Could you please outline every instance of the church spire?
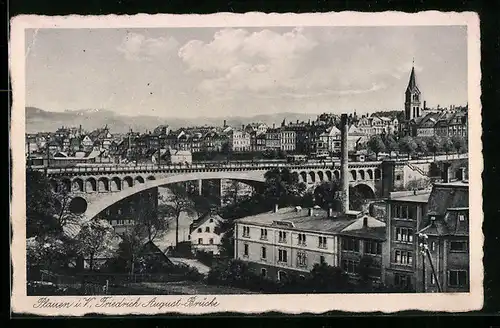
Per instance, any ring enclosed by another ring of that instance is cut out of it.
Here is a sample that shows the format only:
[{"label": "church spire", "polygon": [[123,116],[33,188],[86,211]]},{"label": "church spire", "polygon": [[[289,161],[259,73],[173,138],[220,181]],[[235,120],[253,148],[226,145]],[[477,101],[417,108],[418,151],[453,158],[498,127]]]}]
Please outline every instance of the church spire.
[{"label": "church spire", "polygon": [[408,91],[412,93],[416,92],[419,93],[420,93],[420,91],[417,85],[416,80],[414,65],[414,60],[413,58],[412,68],[408,85],[407,89],[407,93]]}]

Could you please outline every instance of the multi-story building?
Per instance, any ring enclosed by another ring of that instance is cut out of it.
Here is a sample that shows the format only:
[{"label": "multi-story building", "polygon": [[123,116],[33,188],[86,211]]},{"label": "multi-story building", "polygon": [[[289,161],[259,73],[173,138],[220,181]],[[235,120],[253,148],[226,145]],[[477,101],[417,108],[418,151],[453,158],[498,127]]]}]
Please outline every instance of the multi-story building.
[{"label": "multi-story building", "polygon": [[287,128],[281,128],[280,131],[280,144],[281,150],[289,152],[291,152],[295,151],[296,147],[296,135],[295,131],[286,129]]},{"label": "multi-story building", "polygon": [[234,152],[243,152],[250,151],[251,147],[250,146],[250,134],[247,132],[243,130],[234,130],[229,133],[229,143],[230,149]]},{"label": "multi-story building", "polygon": [[428,215],[424,218],[423,227],[417,233],[426,235],[428,239],[419,241],[427,245],[430,254],[422,254],[423,260],[417,262],[417,292],[438,292],[438,284],[443,292],[468,292],[470,287],[469,250],[469,203],[468,182],[462,181],[434,184],[428,203]]},{"label": "multi-story building", "polygon": [[[343,240],[356,234],[355,231],[363,230],[371,233],[385,226],[385,223],[357,212],[349,212],[345,214],[341,214],[331,211],[324,211],[318,207],[310,208],[291,207],[278,209],[277,206],[273,211],[239,219],[235,221],[235,258],[247,262],[252,270],[259,275],[277,280],[282,280],[291,275],[305,278],[313,268],[315,264],[325,263],[332,266],[340,266],[343,260],[342,254]],[[344,263],[348,266],[357,261],[346,254]],[[359,254],[358,249],[353,249],[353,253]],[[363,234],[352,237],[357,240]],[[374,246],[377,254],[379,246]],[[344,252],[350,252],[346,247]],[[379,240],[379,236],[374,239]],[[368,239],[372,238],[371,234]]]},{"label": "multi-story building", "polygon": [[190,234],[188,235],[188,239],[191,243],[191,247],[193,251],[203,251],[208,252],[214,254],[219,254],[219,247],[221,243],[221,239],[222,235],[218,230],[218,226],[223,220],[219,215],[215,214],[207,213],[193,222],[190,226]]},{"label": "multi-story building", "polygon": [[281,149],[281,132],[279,128],[274,127],[272,128],[267,129],[265,136],[266,136],[265,143],[265,148],[268,150],[277,150]]},{"label": "multi-story building", "polygon": [[386,222],[387,227],[385,248],[383,256],[383,265],[385,269],[385,275],[384,279],[386,285],[404,291],[416,291],[417,277],[416,271],[418,259],[416,232],[423,227],[423,223],[427,215],[428,209],[429,191],[410,191],[392,192],[386,202],[386,213],[387,217]]}]

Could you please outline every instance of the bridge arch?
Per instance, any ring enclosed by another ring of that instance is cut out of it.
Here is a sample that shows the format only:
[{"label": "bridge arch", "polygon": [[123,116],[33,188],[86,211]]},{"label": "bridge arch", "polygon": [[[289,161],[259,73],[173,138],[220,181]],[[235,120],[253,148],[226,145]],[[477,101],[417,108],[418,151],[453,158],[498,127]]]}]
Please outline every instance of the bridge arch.
[{"label": "bridge arch", "polygon": [[369,180],[373,180],[373,171],[372,169],[368,169],[367,172],[368,178]]},{"label": "bridge arch", "polygon": [[72,187],[72,191],[77,192],[84,192],[84,181],[80,178],[76,178],[73,180]]},{"label": "bridge arch", "polygon": [[328,169],[325,173],[328,181],[332,181],[332,172],[329,170]]},{"label": "bridge arch", "polygon": [[119,191],[122,189],[122,181],[117,177],[113,177],[111,180],[110,191],[114,192]]},{"label": "bridge arch", "polygon": [[301,171],[300,173],[301,179],[302,177],[302,182],[307,183],[307,173],[305,171]]},{"label": "bridge arch", "polygon": [[140,183],[141,183],[141,184],[145,182],[144,178],[142,176],[138,176],[135,178],[135,182]]},{"label": "bridge arch", "polygon": [[314,171],[310,171],[309,174],[311,181],[309,182],[314,183],[316,182],[316,173]]},{"label": "bridge arch", "polygon": [[134,184],[133,178],[129,176],[126,176],[123,180],[123,189],[128,188],[132,188]]},{"label": "bridge arch", "polygon": [[323,171],[318,171],[317,173],[319,181],[322,182],[324,181],[324,175]]},{"label": "bridge arch", "polygon": [[[245,182],[252,182],[265,183],[264,173],[256,171],[258,172],[247,173],[249,172],[213,171],[215,172],[195,172],[178,174],[156,179],[157,180],[148,180],[143,183],[139,183],[130,188],[123,188],[120,192],[110,193],[97,197],[92,197],[92,201],[88,201],[88,207],[85,213],[86,220],[90,220],[112,205],[124,199],[140,192],[161,186],[185,181],[198,180],[200,179],[205,180],[230,179]],[[86,181],[91,179],[95,182],[95,178],[91,178]]]},{"label": "bridge arch", "polygon": [[365,172],[364,170],[360,170],[358,171],[359,175],[359,179],[361,180],[365,180]]},{"label": "bridge arch", "polygon": [[355,192],[357,192],[362,195],[364,199],[371,199],[375,198],[375,192],[372,186],[369,185],[365,183],[359,183],[355,185],[354,184],[353,188]]},{"label": "bridge arch", "polygon": [[357,179],[357,174],[356,170],[351,170],[350,172],[352,181],[356,181]]},{"label": "bridge arch", "polygon": [[334,172],[334,176],[335,180],[340,180],[340,172],[339,170],[335,170]]},{"label": "bridge arch", "polygon": [[98,179],[98,192],[105,192],[109,191],[109,179],[105,177],[102,177]]},{"label": "bridge arch", "polygon": [[147,177],[147,180],[153,180],[157,179],[153,176],[151,175]]},{"label": "bridge arch", "polygon": [[97,192],[97,183],[95,178],[91,177],[92,178],[88,178],[85,183],[85,188],[86,192]]}]

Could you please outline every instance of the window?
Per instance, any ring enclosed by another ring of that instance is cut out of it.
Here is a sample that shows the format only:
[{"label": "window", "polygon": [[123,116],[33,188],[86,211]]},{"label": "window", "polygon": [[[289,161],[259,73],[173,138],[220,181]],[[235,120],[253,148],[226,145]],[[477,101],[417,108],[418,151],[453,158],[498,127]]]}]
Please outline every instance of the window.
[{"label": "window", "polygon": [[202,231],[201,227],[200,229],[199,227],[197,230],[198,233],[201,233]]},{"label": "window", "polygon": [[401,288],[405,290],[411,290],[412,288],[411,278],[409,275],[399,274],[395,274],[394,277],[394,285],[399,288]]},{"label": "window", "polygon": [[348,251],[359,252],[359,241],[353,238],[343,238],[342,241],[342,248],[343,250]]},{"label": "window", "polygon": [[350,273],[357,273],[357,267],[358,263],[356,261],[352,260],[342,260],[342,268],[345,272]]},{"label": "window", "polygon": [[464,270],[449,270],[448,273],[448,285],[454,287],[466,286],[467,284],[467,272]]},{"label": "window", "polygon": [[303,275],[299,275],[299,279],[300,281],[304,281],[305,280],[305,276]]},{"label": "window", "polygon": [[261,229],[261,235],[260,239],[263,240],[267,240],[267,229]]},{"label": "window", "polygon": [[205,232],[210,232],[210,227],[206,227],[205,230]]},{"label": "window", "polygon": [[433,251],[435,251],[436,247],[436,243],[437,242],[433,241],[432,240],[430,250]]},{"label": "window", "polygon": [[402,242],[409,242],[409,243],[413,242],[413,237],[414,233],[412,229],[396,227],[396,240]]},{"label": "window", "polygon": [[188,234],[188,240],[192,239],[191,238],[190,234],[189,236]]},{"label": "window", "polygon": [[396,175],[396,180],[399,181],[401,180],[401,175],[397,174],[399,175]]},{"label": "window", "polygon": [[461,214],[459,214],[458,217],[459,221],[465,221],[465,215]]},{"label": "window", "polygon": [[464,241],[454,241],[450,242],[450,251],[455,252],[463,252],[467,251],[467,243]]},{"label": "window", "polygon": [[279,231],[279,242],[282,243],[286,243],[287,233],[283,231]]},{"label": "window", "polygon": [[325,262],[325,258],[322,254],[320,257],[320,264],[324,264]]},{"label": "window", "polygon": [[209,241],[210,244],[213,244],[214,243],[214,239],[212,238],[210,238]]},{"label": "window", "polygon": [[266,277],[267,275],[267,270],[264,268],[262,268],[261,271],[261,277]]},{"label": "window", "polygon": [[212,223],[215,221],[212,219],[210,219],[209,222]]},{"label": "window", "polygon": [[381,255],[382,253],[382,244],[378,242],[372,241],[365,241],[365,253],[370,254],[377,255]]},{"label": "window", "polygon": [[278,262],[287,262],[287,251],[285,250],[280,250],[282,249],[278,250]]},{"label": "window", "polygon": [[302,267],[308,266],[307,265],[307,260],[306,253],[304,252],[297,252],[297,266]]},{"label": "window", "polygon": [[261,258],[263,259],[267,259],[267,251],[266,247],[262,247],[261,250]]},{"label": "window", "polygon": [[396,250],[395,252],[394,263],[404,265],[409,265],[409,266],[413,264],[413,256],[412,252],[408,251]]},{"label": "window", "polygon": [[250,228],[246,226],[244,226],[243,229],[243,237],[250,237]]},{"label": "window", "polygon": [[319,242],[318,247],[321,248],[327,248],[327,238],[322,236],[319,237]]},{"label": "window", "polygon": [[198,244],[203,244],[203,238],[198,238]]},{"label": "window", "polygon": [[306,245],[306,235],[302,233],[301,233],[299,234],[298,235],[298,244],[301,245]]},{"label": "window", "polygon": [[278,271],[278,280],[281,281],[285,280],[287,277],[286,273],[282,271]]},{"label": "window", "polygon": [[247,257],[248,257],[249,253],[249,248],[248,244],[244,244],[244,256]]}]

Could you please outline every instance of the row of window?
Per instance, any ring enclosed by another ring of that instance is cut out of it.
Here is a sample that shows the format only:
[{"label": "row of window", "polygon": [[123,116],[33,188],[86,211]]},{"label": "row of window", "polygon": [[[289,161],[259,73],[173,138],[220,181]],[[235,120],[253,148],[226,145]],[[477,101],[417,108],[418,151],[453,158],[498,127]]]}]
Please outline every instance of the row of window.
[{"label": "row of window", "polygon": [[[468,285],[467,270],[448,270],[447,275],[448,273],[448,287],[464,287]],[[394,274],[394,284],[396,287],[408,290],[413,290],[412,278],[410,275],[404,274]],[[436,284],[436,281],[434,275],[430,275],[430,284],[432,285]]]},{"label": "row of window", "polygon": [[[202,245],[203,243],[204,245],[203,239],[204,238],[198,238],[198,244]],[[209,239],[209,244],[212,244],[210,245],[214,244],[214,239],[212,238]]]},{"label": "row of window", "polygon": [[[278,234],[278,242],[281,243],[286,243],[287,241],[288,232],[284,231],[279,231]],[[323,236],[319,236],[318,239],[318,247],[321,248],[327,248],[327,237]],[[302,233],[298,233],[298,245],[306,246],[307,245],[306,240],[306,234]],[[268,230],[264,228],[260,228],[260,239],[263,240],[267,240],[268,238]],[[250,228],[244,225],[243,230],[243,237],[249,238],[250,236]]]},{"label": "row of window", "polygon": [[391,217],[394,218],[401,219],[416,220],[417,216],[417,207],[413,205],[406,205],[392,204],[391,207]]},{"label": "row of window", "polygon": [[[210,231],[210,227],[205,227],[205,232],[209,233]],[[198,228],[197,231],[198,233],[202,233],[202,231],[203,233],[202,228]]]},{"label": "row of window", "polygon": [[[361,241],[354,238],[342,238],[342,250],[346,251],[359,252],[360,250],[360,243]],[[381,255],[382,253],[382,243],[373,241],[364,241],[364,253],[366,254]]]},{"label": "row of window", "polygon": [[[300,267],[307,267],[307,256],[306,252],[297,252],[297,266]],[[288,263],[288,252],[287,250],[279,249],[278,252],[278,262]],[[261,255],[260,253],[261,260],[267,260],[267,248],[265,247],[261,247]],[[249,255],[249,246],[248,244],[244,244],[244,257],[248,257]],[[325,257],[321,255],[320,258],[320,263],[324,263],[325,261]]]}]

